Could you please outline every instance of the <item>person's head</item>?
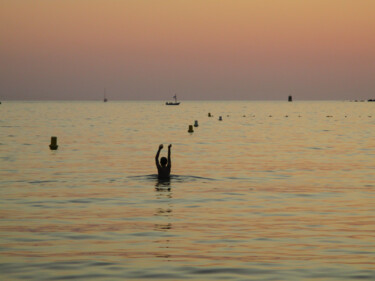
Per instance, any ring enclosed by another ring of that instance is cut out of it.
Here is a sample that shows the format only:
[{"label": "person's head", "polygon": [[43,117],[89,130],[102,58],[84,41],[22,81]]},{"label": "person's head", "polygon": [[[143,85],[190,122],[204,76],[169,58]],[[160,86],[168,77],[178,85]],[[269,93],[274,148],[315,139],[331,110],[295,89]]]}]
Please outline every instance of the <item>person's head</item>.
[{"label": "person's head", "polygon": [[168,162],[167,158],[166,157],[162,157],[160,160],[161,167],[162,166],[166,166]]}]

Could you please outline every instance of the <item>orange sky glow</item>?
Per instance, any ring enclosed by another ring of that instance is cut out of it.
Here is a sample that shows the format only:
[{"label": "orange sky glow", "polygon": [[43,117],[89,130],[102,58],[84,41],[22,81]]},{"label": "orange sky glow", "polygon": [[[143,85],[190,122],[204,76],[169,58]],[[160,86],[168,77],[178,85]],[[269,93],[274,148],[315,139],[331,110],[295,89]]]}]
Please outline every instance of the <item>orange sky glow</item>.
[{"label": "orange sky glow", "polygon": [[0,94],[0,99],[99,99],[105,86],[113,99],[165,99],[175,92],[186,99],[284,99],[286,95],[292,94],[301,99],[340,99],[375,98],[375,0],[318,0],[310,1],[288,0],[281,1],[261,0],[208,0],[204,1],[178,0],[147,1],[143,0],[53,0],[0,0],[0,6]]}]

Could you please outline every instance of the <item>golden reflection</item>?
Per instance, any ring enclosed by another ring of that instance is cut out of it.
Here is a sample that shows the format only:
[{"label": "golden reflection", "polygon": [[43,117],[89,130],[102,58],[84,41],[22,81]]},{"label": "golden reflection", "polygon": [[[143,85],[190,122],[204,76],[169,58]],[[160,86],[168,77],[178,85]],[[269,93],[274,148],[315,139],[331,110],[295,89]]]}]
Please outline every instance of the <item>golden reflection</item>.
[{"label": "golden reflection", "polygon": [[156,199],[158,207],[155,209],[154,216],[158,217],[157,223],[154,224],[154,231],[159,232],[158,239],[154,240],[154,242],[160,250],[155,256],[159,258],[162,258],[168,261],[170,261],[171,256],[168,249],[170,248],[170,241],[169,237],[165,237],[166,234],[173,229],[171,221],[173,211],[172,200],[172,196],[170,184],[170,180],[157,180],[155,191]]}]

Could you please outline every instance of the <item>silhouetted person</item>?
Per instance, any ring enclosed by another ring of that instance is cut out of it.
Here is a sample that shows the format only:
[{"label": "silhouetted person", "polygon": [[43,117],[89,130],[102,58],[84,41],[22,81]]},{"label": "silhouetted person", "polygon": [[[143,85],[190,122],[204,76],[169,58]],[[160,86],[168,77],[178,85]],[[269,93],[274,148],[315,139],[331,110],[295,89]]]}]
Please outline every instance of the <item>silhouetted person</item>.
[{"label": "silhouetted person", "polygon": [[162,157],[159,164],[159,156],[160,152],[163,148],[163,144],[160,144],[159,148],[155,157],[156,164],[158,171],[158,178],[161,179],[169,179],[170,175],[171,167],[171,143],[168,147],[168,160],[166,157]]}]

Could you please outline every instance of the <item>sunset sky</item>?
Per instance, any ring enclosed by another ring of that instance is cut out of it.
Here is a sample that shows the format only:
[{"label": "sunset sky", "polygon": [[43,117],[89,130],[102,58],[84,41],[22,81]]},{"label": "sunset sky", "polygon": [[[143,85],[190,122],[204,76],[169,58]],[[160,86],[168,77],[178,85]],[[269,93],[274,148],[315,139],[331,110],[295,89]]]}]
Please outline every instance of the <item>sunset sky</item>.
[{"label": "sunset sky", "polygon": [[293,95],[296,100],[338,100],[375,98],[375,0],[369,0],[164,0],[0,0],[0,100],[91,100],[102,99],[105,87],[110,100],[169,100],[176,92],[181,100],[285,100],[288,95]]}]

